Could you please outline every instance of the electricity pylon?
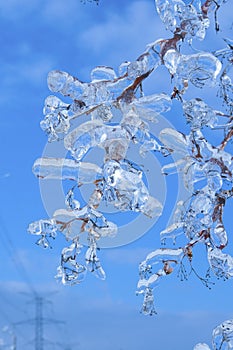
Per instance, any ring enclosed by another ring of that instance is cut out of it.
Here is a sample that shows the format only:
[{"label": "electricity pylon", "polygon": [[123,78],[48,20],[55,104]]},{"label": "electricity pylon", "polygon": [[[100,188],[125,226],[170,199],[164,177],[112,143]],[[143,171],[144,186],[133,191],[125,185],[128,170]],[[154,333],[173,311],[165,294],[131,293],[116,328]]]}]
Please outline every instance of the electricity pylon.
[{"label": "electricity pylon", "polygon": [[33,323],[35,327],[35,337],[33,341],[35,345],[35,350],[44,350],[44,344],[46,341],[44,337],[44,324],[48,323],[51,324],[61,324],[65,322],[61,321],[58,320],[54,319],[53,319],[46,317],[45,318],[43,314],[44,304],[50,302],[46,299],[37,294],[34,296],[35,312],[35,316],[33,319],[29,319],[15,323],[13,324],[15,325],[28,324],[32,325]]}]

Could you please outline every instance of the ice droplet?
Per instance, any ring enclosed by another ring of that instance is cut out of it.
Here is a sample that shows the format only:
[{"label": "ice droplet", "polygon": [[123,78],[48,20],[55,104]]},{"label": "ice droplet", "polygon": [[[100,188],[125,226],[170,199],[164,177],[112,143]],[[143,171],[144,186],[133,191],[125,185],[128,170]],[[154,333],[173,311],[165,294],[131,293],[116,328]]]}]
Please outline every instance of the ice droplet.
[{"label": "ice droplet", "polygon": [[161,141],[169,150],[177,152],[183,154],[187,154],[188,144],[185,135],[175,130],[176,129],[164,128],[160,133],[159,138]]},{"label": "ice droplet", "polygon": [[36,243],[40,246],[44,248],[47,248],[51,246],[50,243],[50,238],[55,239],[57,234],[58,228],[54,219],[48,219],[46,220],[39,220],[29,224],[28,231],[30,234],[35,235],[41,236]]},{"label": "ice droplet", "polygon": [[114,72],[113,68],[105,66],[96,66],[91,72],[91,78],[92,82],[95,81],[104,81],[113,80],[117,78],[115,71]]},{"label": "ice droplet", "polygon": [[199,98],[195,98],[188,101],[184,101],[183,104],[183,110],[187,121],[191,124],[191,128],[194,129],[199,129],[203,127],[204,126],[209,126],[213,127],[216,123],[217,120],[216,115],[214,110],[207,105],[204,101]]},{"label": "ice droplet", "polygon": [[62,135],[67,133],[70,127],[70,112],[69,114],[70,105],[63,102],[55,96],[51,95],[46,98],[44,106],[43,113],[45,116],[43,120],[40,123],[42,130],[46,132],[48,136],[48,141],[55,141],[59,139],[59,135],[64,136]]},{"label": "ice droplet", "polygon": [[209,346],[207,344],[203,343],[198,343],[198,345],[197,343],[193,349],[194,350],[211,350]]},{"label": "ice droplet", "polygon": [[220,61],[211,53],[201,52],[201,53],[189,55],[182,55],[180,62],[177,68],[176,74],[179,80],[184,80],[184,79],[188,80],[195,86],[201,88],[205,86],[209,86],[213,87],[216,83],[216,79],[221,69],[222,65]]},{"label": "ice droplet", "polygon": [[57,274],[55,277],[56,279],[61,281],[63,285],[72,285],[77,284],[81,282],[85,279],[87,270],[85,266],[76,262],[72,257],[65,259],[67,260],[62,262],[64,263],[58,267],[57,270]]},{"label": "ice droplet", "polygon": [[180,61],[180,56],[181,56],[176,50],[172,49],[168,50],[167,50],[163,57],[164,65],[166,66],[169,71],[171,75],[173,75],[175,74]]},{"label": "ice droplet", "polygon": [[50,72],[49,72],[47,80],[48,86],[51,91],[56,92],[60,92],[63,88],[69,75],[68,73],[58,70],[54,70]]},{"label": "ice droplet", "polygon": [[144,297],[143,303],[141,311],[144,315],[148,315],[152,316],[152,315],[156,314],[156,312],[154,306],[154,299],[152,290],[149,288],[147,288],[145,292]]},{"label": "ice droplet", "polygon": [[174,33],[181,31],[185,32],[185,39],[190,41],[192,37],[200,40],[204,40],[206,30],[209,26],[210,22],[207,16],[202,13],[200,0],[198,1],[186,4],[186,3],[180,0],[155,0],[157,11],[166,27],[168,29]]},{"label": "ice droplet", "polygon": [[87,249],[85,257],[86,261],[87,268],[88,268],[90,272],[91,272],[97,277],[103,280],[105,280],[106,276],[104,271],[102,267],[99,259],[97,255],[96,249],[97,249],[95,244],[92,243],[88,249]]},{"label": "ice droplet", "polygon": [[50,72],[49,72],[47,80],[48,85],[49,89],[53,92],[59,92],[65,96],[70,96],[71,98],[78,99],[82,94],[84,90],[85,84],[82,84],[82,82],[72,76],[66,72],[65,72],[58,70],[54,70]]},{"label": "ice droplet", "polygon": [[209,263],[213,271],[218,277],[227,278],[233,277],[233,257],[228,254],[224,254],[220,249],[216,248],[209,248],[208,251],[208,257]]}]

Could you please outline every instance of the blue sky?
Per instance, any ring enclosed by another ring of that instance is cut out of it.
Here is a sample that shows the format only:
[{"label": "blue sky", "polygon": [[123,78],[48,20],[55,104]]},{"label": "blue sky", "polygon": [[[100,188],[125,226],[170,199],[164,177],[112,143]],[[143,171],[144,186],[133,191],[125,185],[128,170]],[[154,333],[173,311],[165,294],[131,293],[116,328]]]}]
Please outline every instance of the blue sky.
[{"label": "blue sky", "polygon": [[[89,81],[91,70],[97,65],[112,66],[115,70],[125,60],[134,60],[143,52],[146,45],[156,39],[169,36],[156,13],[153,0],[100,0],[99,7],[92,3],[83,4],[77,0],[0,0],[0,108],[1,112],[0,123],[1,157],[0,178],[1,200],[0,223],[1,268],[0,287],[0,327],[34,317],[33,304],[28,303],[33,297],[22,293],[31,293],[30,284],[42,295],[53,301],[53,306],[46,306],[45,316],[66,321],[66,325],[45,325],[45,338],[61,344],[74,344],[72,349],[88,350],[92,349],[137,350],[149,347],[164,350],[192,350],[194,344],[200,341],[210,342],[211,331],[214,326],[233,315],[232,294],[232,281],[222,282],[218,280],[210,292],[193,276],[186,282],[180,282],[175,274],[162,281],[156,293],[157,317],[145,317],[140,314],[141,298],[135,296],[138,268],[138,263],[153,249],[159,246],[159,233],[166,225],[170,212],[169,200],[174,201],[173,182],[167,182],[168,196],[163,216],[151,230],[139,240],[120,248],[102,250],[100,254],[107,274],[106,282],[100,281],[91,276],[81,285],[73,287],[64,287],[56,283],[54,277],[59,260],[59,254],[64,241],[60,237],[49,252],[34,245],[35,239],[27,234],[27,226],[31,221],[48,217],[41,200],[38,181],[31,172],[32,164],[42,153],[47,140],[39,126],[42,115],[43,101],[49,93],[46,83],[47,73],[53,69],[64,70],[85,81]],[[207,43],[213,49],[225,47],[220,37],[226,34],[230,38],[231,7],[228,3],[220,12],[221,33],[216,37],[211,27],[207,36]],[[16,327],[19,349],[33,349],[33,345],[29,343],[34,337],[34,327],[23,324]],[[165,91],[170,86],[169,76],[164,79],[162,72],[144,85],[149,93]],[[168,115],[177,129],[188,129],[180,116]],[[230,217],[233,205],[226,207],[226,225],[230,235],[232,228]],[[213,93],[208,91],[205,96],[214,106]],[[197,255],[196,264],[200,264],[204,251]],[[197,48],[206,47],[201,43],[197,43]],[[0,338],[8,336],[0,332]],[[50,349],[56,348],[51,342]]]}]

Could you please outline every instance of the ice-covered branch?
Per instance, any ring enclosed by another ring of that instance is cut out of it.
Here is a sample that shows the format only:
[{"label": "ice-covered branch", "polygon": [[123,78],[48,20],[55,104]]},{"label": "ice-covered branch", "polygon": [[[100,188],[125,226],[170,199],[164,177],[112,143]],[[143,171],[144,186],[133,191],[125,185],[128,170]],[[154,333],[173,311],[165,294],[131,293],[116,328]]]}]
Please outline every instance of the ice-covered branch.
[{"label": "ice-covered branch", "polygon": [[[146,314],[155,314],[153,291],[162,278],[170,274],[177,268],[181,276],[187,278],[184,263],[188,262],[190,269],[208,287],[208,277],[201,278],[193,265],[193,248],[203,244],[206,248],[207,258],[211,269],[216,276],[227,279],[233,276],[233,258],[224,251],[228,241],[223,219],[224,205],[233,195],[233,158],[228,148],[233,136],[233,89],[231,77],[233,41],[225,38],[226,48],[212,52],[194,50],[192,45],[195,39],[204,40],[206,32],[211,23],[210,12],[214,13],[216,31],[220,31],[216,13],[225,1],[208,0],[204,2],[193,0],[188,4],[181,0],[155,0],[157,11],[166,28],[172,33],[172,37],[159,39],[149,44],[139,57],[133,62],[122,62],[117,73],[113,68],[106,66],[97,66],[91,72],[89,82],[83,82],[65,71],[53,70],[48,75],[48,86],[52,93],[64,95],[69,102],[64,102],[55,95],[48,96],[43,110],[44,118],[41,122],[41,128],[47,133],[49,142],[63,141],[65,150],[70,158],[41,158],[35,161],[33,168],[34,174],[43,181],[54,179],[68,183],[69,187],[64,199],[64,207],[56,210],[50,219],[40,220],[29,225],[29,233],[39,236],[37,244],[47,248],[60,231],[71,244],[62,250],[60,263],[57,276],[64,284],[77,284],[84,280],[87,270],[103,280],[105,276],[98,254],[98,245],[102,238],[115,236],[118,232],[117,223],[109,221],[101,210],[101,203],[110,206],[119,212],[125,211],[141,213],[150,218],[159,217],[162,213],[162,203],[152,195],[141,166],[129,159],[129,148],[135,144],[139,144],[139,157],[146,157],[149,152],[157,152],[171,161],[167,164],[163,164],[162,171],[164,176],[179,173],[189,196],[178,201],[172,220],[160,234],[162,243],[178,243],[181,237],[186,242],[177,246],[157,248],[140,264],[139,271],[138,293],[144,296],[142,311]],[[161,131],[159,137],[154,136],[151,131],[153,124],[162,119],[165,113],[174,108],[176,98],[183,109],[183,114],[190,129],[188,134],[166,127]],[[158,93],[145,96],[143,92],[143,82],[153,74],[157,75],[159,66],[164,66],[168,71],[163,78],[171,81],[171,90],[166,93]],[[216,110],[199,97],[198,91],[204,88],[213,88],[213,95],[218,89],[218,97],[224,108]],[[222,133],[222,139],[218,146],[213,144],[205,134],[206,128]],[[92,188],[89,198],[81,206],[78,189],[82,184]],[[98,148],[103,151],[102,159],[93,163],[84,159]],[[86,234],[88,243],[85,255],[82,261],[82,246],[79,239]],[[186,94],[190,86],[198,94],[189,100]],[[197,345],[196,350],[200,348],[207,345]],[[172,164],[170,154],[174,160]]]},{"label": "ice-covered branch", "polygon": [[[222,323],[216,327],[213,331],[212,336],[212,349],[215,350],[229,350],[233,348],[233,320],[227,320]],[[207,344],[203,343],[198,343],[194,348],[193,350],[209,350],[211,349]]]}]

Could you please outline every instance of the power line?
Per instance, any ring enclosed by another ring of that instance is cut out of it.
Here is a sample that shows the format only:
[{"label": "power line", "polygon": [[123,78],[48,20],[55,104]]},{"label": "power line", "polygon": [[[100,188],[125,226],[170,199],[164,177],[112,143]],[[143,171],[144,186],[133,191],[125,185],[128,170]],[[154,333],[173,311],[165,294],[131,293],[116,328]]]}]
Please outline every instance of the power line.
[{"label": "power line", "polygon": [[[29,319],[18,322],[12,322],[9,318],[5,312],[2,312],[4,317],[10,324],[14,326],[18,326],[23,324],[27,324],[34,325],[35,336],[33,340],[35,346],[35,350],[44,350],[44,343],[51,343],[44,338],[44,324],[60,324],[65,322],[63,322],[55,319],[44,317],[43,313],[44,309],[44,305],[49,302],[48,300],[38,294],[27,272],[15,246],[11,238],[10,233],[5,224],[3,220],[0,215],[0,239],[3,245],[14,265],[16,270],[26,285],[28,289],[33,295],[33,302],[35,306],[35,316],[33,319]],[[12,349],[16,350],[16,335],[12,340]],[[4,297],[7,303],[10,304],[7,298]]]},{"label": "power line", "polygon": [[9,305],[14,311],[17,310],[20,312],[25,313],[25,309],[22,308],[18,306],[18,303],[17,305],[14,301],[13,302],[11,298],[11,300],[7,297],[6,296],[2,290],[0,288],[0,296],[1,300],[3,300],[5,305],[6,304]]},{"label": "power line", "polygon": [[16,270],[33,295],[37,296],[37,293],[28,274],[20,257],[17,250],[14,245],[12,240],[10,236],[10,233],[5,224],[3,220],[0,215],[0,237],[4,246],[6,249],[11,259],[14,264]]},{"label": "power line", "polygon": [[[34,296],[36,293],[35,288],[34,288],[30,279],[25,269],[21,259],[16,249],[10,236],[10,233],[5,224],[1,216],[0,217],[0,239],[5,249],[8,254],[14,265],[15,269],[26,285],[29,290]],[[0,290],[1,300],[4,300],[4,303],[10,305],[14,310],[17,309],[21,312],[24,311],[15,304],[15,303],[9,300],[5,295],[2,290]],[[9,314],[4,311],[1,304],[1,313],[3,317],[11,328],[13,326],[13,322],[11,318],[9,318]],[[12,343],[12,349],[16,349],[17,345],[16,340],[17,338],[15,333],[13,334]],[[18,333],[23,337],[25,337],[20,330]]]}]

